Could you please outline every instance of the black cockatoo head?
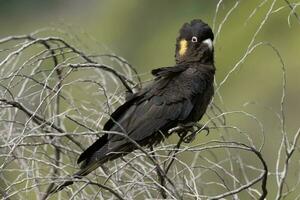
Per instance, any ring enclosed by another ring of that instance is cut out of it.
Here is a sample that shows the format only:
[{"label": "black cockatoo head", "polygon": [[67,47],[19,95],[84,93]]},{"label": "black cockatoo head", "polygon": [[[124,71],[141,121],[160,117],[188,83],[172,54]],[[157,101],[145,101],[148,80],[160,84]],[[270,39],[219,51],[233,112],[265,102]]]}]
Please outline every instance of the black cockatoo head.
[{"label": "black cockatoo head", "polygon": [[213,56],[214,52],[213,43],[214,36],[212,31],[210,27],[205,23],[201,20],[197,19],[193,19],[190,23],[184,23],[179,32],[179,36],[177,37],[176,44],[176,51],[175,56],[177,64],[193,62],[200,62],[206,64],[213,64]]}]

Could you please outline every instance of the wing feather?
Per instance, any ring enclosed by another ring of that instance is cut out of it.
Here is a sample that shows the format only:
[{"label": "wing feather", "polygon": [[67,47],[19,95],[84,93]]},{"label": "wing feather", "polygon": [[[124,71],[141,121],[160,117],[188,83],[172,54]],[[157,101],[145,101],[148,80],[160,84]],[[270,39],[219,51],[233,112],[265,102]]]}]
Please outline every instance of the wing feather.
[{"label": "wing feather", "polygon": [[[159,130],[166,130],[178,122],[186,120],[195,106],[194,98],[205,90],[206,84],[203,77],[195,74],[195,69],[190,70],[189,66],[176,66],[174,67],[169,67],[156,69],[152,71],[153,75],[157,76],[156,80],[150,85],[139,92],[131,96],[129,100],[122,105],[111,115],[111,119],[104,125],[104,130],[111,131],[116,131],[125,134],[135,141],[140,142],[150,137]],[[105,156],[110,152],[119,150],[127,146],[132,149],[132,143],[123,136],[114,134],[107,134],[98,140],[81,155],[78,162],[85,161],[85,167],[98,160],[105,160]]]}]

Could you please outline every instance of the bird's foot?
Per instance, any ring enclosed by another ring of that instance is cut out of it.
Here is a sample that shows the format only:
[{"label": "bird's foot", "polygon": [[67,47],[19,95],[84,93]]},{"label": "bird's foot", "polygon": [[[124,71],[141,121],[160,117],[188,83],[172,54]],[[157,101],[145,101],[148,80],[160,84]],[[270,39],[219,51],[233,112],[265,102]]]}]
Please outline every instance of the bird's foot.
[{"label": "bird's foot", "polygon": [[204,130],[205,132],[206,130],[206,137],[209,133],[209,128],[206,126],[204,126],[200,124],[195,124],[197,125],[192,128],[194,128],[194,132],[193,130],[189,135],[187,135],[183,138],[183,142],[188,143],[192,143],[190,142],[194,141],[195,138],[197,133],[198,133]]},{"label": "bird's foot", "polygon": [[186,135],[187,130],[186,127],[182,126],[183,125],[179,125],[175,127],[168,130],[168,133],[171,134],[175,132],[180,136],[178,137],[182,137],[185,133]]},{"label": "bird's foot", "polygon": [[177,126],[169,130],[169,134],[174,132],[178,132],[177,133],[180,138],[183,138],[183,142],[188,143],[192,142],[195,138],[197,133],[203,131],[204,129],[207,133],[205,134],[208,135],[209,133],[209,129],[208,127],[201,124],[196,123],[192,122],[185,124],[180,124]]}]

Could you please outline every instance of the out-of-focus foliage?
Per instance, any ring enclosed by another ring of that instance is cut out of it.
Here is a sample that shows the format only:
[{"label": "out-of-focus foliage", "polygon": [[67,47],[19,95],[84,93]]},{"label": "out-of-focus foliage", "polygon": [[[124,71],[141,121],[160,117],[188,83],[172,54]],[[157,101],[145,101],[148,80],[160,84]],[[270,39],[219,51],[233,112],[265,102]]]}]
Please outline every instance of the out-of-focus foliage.
[{"label": "out-of-focus foliage", "polygon": [[[92,37],[97,41],[97,45],[101,45],[104,51],[96,53],[112,52],[125,58],[138,69],[140,73],[148,72],[150,69],[161,66],[169,66],[174,64],[174,49],[177,32],[182,23],[194,18],[200,18],[212,25],[215,9],[218,1],[197,1],[193,0],[187,1],[152,1],[138,0],[120,1],[116,0],[108,1],[40,1],[36,0],[22,1],[1,1],[0,2],[0,36],[23,34],[39,28],[50,27],[63,27],[73,34],[88,33],[79,39],[88,40]],[[243,65],[241,69],[231,79],[230,84],[225,84],[226,95],[225,101],[231,105],[240,105],[247,100],[258,100],[263,103],[277,105],[276,96],[280,94],[276,89],[280,83],[280,73],[278,61],[272,52],[263,46],[257,50]],[[254,0],[240,2],[224,25],[216,42],[215,48],[217,71],[216,80],[222,80],[224,76],[241,57],[254,33],[259,26],[271,1],[257,8],[258,5],[264,1]],[[297,91],[297,73],[299,69],[299,63],[296,58],[300,49],[299,24],[295,18],[291,16],[291,26],[288,25],[288,17],[291,10],[287,6],[272,15],[258,35],[256,41],[265,41],[270,42],[279,49],[287,66],[288,80],[288,95],[292,95],[289,101],[293,105],[300,95]],[[215,23],[219,24],[223,19],[225,14],[236,2],[227,0],[222,3]],[[300,108],[291,105],[288,112],[294,120]],[[284,1],[277,1],[275,9],[286,5]],[[254,9],[256,14],[249,18]],[[240,91],[237,96],[234,91]],[[270,95],[264,95],[267,91]]]}]

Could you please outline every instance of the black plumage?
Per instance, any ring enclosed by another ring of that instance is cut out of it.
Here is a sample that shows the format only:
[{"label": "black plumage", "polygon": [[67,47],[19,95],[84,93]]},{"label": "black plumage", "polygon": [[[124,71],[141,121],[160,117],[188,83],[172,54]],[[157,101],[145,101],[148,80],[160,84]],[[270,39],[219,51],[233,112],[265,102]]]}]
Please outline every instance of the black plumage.
[{"label": "black plumage", "polygon": [[[104,126],[105,131],[121,132],[142,146],[151,146],[157,144],[164,138],[169,136],[168,130],[180,124],[200,121],[214,93],[213,84],[215,70],[214,63],[214,53],[212,45],[213,35],[211,28],[201,20],[193,20],[189,23],[185,23],[179,31],[179,35],[176,41],[176,65],[171,67],[165,67],[152,70],[152,74],[156,77],[153,82],[133,95],[111,115],[111,117]],[[79,178],[86,175],[107,161],[112,160],[131,152],[137,149],[136,145],[129,139],[121,135],[108,133],[104,135],[82,153],[77,161],[81,164],[81,170],[74,175]]]}]

